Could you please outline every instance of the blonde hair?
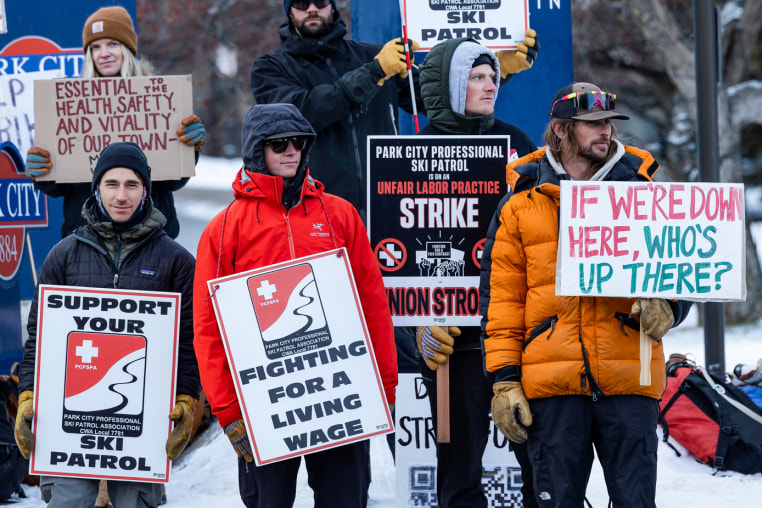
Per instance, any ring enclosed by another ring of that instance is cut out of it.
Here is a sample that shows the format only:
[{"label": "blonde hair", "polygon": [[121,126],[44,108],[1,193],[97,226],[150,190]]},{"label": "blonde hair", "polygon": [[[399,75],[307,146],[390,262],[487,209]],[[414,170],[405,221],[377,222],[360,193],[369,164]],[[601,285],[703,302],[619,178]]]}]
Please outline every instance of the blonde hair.
[{"label": "blonde hair", "polygon": [[[547,126],[544,134],[544,138],[548,150],[552,151],[555,158],[562,164],[564,160],[569,160],[579,154],[579,145],[574,134],[574,122],[582,120],[568,119],[552,119]],[[610,123],[611,130],[609,152],[606,158],[602,161],[593,163],[591,167],[594,173],[599,169],[615,154],[617,149],[616,144],[612,142],[617,138],[617,131],[614,124]],[[553,123],[557,123],[564,136],[560,138],[556,135],[553,129]]]},{"label": "blonde hair", "polygon": [[[122,65],[120,69],[119,76],[125,77],[148,76],[153,75],[154,69],[152,65],[147,61],[142,59],[139,61],[124,43],[120,43],[123,60]],[[92,78],[103,77],[97,70],[91,52],[89,44],[85,53],[85,59],[82,77],[87,78]]]}]

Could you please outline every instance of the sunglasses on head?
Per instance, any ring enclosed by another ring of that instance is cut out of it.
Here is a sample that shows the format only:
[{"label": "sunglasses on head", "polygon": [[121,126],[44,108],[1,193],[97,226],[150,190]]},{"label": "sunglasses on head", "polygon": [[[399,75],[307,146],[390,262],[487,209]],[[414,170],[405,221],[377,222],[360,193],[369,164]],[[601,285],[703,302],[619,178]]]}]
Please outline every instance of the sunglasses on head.
[{"label": "sunglasses on head", "polygon": [[310,4],[314,4],[318,9],[322,9],[331,3],[331,0],[293,0],[291,5],[298,10],[302,11],[306,11],[309,7]]},{"label": "sunglasses on head", "polygon": [[292,137],[287,137],[264,140],[264,146],[270,146],[275,153],[283,153],[288,149],[289,143],[293,146],[295,150],[300,151],[304,149],[310,137],[304,136],[296,136]]},{"label": "sunglasses on head", "polygon": [[600,91],[586,91],[584,92],[575,92],[567,95],[556,101],[552,105],[550,114],[552,117],[553,111],[557,104],[570,100],[573,100],[574,107],[579,110],[589,111],[599,106],[603,111],[612,111],[615,107],[616,95],[611,93]]}]

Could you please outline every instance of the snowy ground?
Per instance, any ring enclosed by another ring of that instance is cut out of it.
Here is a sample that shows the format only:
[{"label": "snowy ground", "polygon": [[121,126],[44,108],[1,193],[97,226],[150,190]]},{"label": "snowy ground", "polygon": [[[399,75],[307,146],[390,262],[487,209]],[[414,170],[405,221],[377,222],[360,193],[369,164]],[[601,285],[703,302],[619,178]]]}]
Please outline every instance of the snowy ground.
[{"label": "snowy ground", "polygon": [[[197,439],[174,465],[170,482],[167,488],[168,508],[195,508],[243,506],[238,495],[236,457],[229,442],[214,422],[211,427]],[[714,476],[710,467],[699,463],[674,442],[683,455],[679,458],[665,443],[660,443],[657,488],[657,505],[662,508],[681,507],[687,504],[698,507],[718,507],[757,506],[762,498],[762,474],[744,475],[733,473]],[[197,241],[205,224],[233,198],[230,183],[239,166],[237,162],[202,157],[197,168],[198,175],[175,196],[183,230],[178,240],[195,253]],[[369,506],[373,508],[396,508],[394,464],[383,437],[371,440],[372,478]],[[759,324],[728,328],[725,333],[726,370],[730,370],[738,363],[753,363],[762,356],[762,334]],[[671,332],[664,340],[666,355],[674,352],[692,355],[699,365],[704,363],[703,329],[698,326],[697,315],[694,311],[685,323]],[[595,464],[586,495],[594,508],[606,508],[608,503],[602,472]],[[302,470],[296,508],[312,507],[311,493]],[[24,486],[28,497],[14,506],[35,507],[46,506],[41,500],[39,488]],[[754,235],[761,240],[759,229]]]}]

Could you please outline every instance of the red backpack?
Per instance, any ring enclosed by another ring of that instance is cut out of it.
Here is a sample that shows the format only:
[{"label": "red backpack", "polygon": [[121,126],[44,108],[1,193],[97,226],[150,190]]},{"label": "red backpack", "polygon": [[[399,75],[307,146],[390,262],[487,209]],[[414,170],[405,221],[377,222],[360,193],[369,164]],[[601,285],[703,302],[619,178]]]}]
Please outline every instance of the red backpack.
[{"label": "red backpack", "polygon": [[683,446],[701,462],[711,465],[717,471],[731,470],[747,474],[762,472],[762,411],[742,390],[721,378],[713,376],[681,355],[671,355],[667,365],[667,386],[660,404],[659,422],[664,429],[663,438],[666,443],[670,436]]}]

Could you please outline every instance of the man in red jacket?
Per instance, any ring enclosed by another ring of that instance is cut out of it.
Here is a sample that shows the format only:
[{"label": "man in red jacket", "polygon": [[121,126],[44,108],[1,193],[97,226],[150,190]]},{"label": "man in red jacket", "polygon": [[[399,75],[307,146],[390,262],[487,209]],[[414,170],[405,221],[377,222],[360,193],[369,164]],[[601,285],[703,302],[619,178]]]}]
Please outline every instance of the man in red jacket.
[{"label": "man in red jacket", "polygon": [[[342,247],[347,250],[388,402],[394,404],[397,379],[396,355],[391,317],[379,268],[360,217],[354,207],[344,199],[323,192],[323,185],[308,174],[307,159],[315,140],[315,131],[292,104],[255,105],[244,119],[242,134],[243,167],[233,183],[235,200],[209,223],[199,240],[194,286],[201,296],[194,302],[195,347],[203,386],[212,409],[239,456],[239,490],[246,507],[292,507],[295,498],[297,474],[302,460],[298,457],[258,467],[252,464],[253,455],[211,301],[206,297],[208,280]],[[368,441],[360,441],[304,456],[310,485],[315,491],[315,507],[362,507],[366,505],[370,474]],[[323,225],[322,233],[314,235],[315,225]]]}]

